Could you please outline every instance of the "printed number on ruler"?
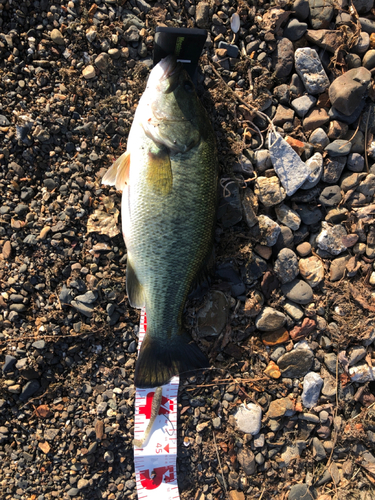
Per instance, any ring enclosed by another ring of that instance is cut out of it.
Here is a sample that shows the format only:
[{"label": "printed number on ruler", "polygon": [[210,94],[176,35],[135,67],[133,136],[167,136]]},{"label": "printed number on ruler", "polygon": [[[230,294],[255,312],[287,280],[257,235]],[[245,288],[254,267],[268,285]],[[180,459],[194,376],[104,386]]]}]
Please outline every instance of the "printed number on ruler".
[{"label": "printed number on ruler", "polygon": [[[149,437],[143,448],[134,448],[134,454],[138,499],[157,500],[180,500],[177,483],[176,461],[177,451],[177,397],[179,381],[179,377],[174,377],[169,384],[163,386],[161,405]],[[137,389],[135,405],[135,439],[142,439],[151,416],[151,409],[155,389]],[[139,336],[138,350],[139,350],[147,328],[146,312],[142,309]]]}]

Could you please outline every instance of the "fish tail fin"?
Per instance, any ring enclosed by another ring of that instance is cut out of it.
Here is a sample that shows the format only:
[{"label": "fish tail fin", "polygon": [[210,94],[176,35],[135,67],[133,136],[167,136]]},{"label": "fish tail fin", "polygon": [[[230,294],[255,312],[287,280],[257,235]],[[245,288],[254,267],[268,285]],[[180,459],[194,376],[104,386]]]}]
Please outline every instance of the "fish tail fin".
[{"label": "fish tail fin", "polygon": [[185,331],[166,341],[162,341],[152,336],[148,332],[143,341],[135,369],[135,386],[139,388],[151,388],[161,386],[166,384],[170,381],[172,377],[181,373],[209,367],[208,361],[206,357]]}]

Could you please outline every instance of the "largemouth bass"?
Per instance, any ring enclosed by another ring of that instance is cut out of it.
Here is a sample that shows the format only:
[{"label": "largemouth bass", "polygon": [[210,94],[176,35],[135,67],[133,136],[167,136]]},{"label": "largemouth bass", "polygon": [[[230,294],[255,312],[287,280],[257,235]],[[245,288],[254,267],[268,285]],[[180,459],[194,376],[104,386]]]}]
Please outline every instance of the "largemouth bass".
[{"label": "largemouth bass", "polygon": [[113,185],[122,192],[122,224],[127,253],[126,285],[129,302],[132,307],[139,308],[145,306],[147,315],[147,332],[141,348],[135,371],[135,385],[140,388],[155,387],[166,384],[174,375],[207,366],[207,360],[182,326],[183,309],[190,289],[207,270],[212,259],[217,193],[218,164],[215,138],[211,123],[196,94],[194,86],[181,63],[177,63],[174,56],[168,56],[157,64],[150,73],[146,89],[139,102],[128,138],[127,150],[112,166],[103,177],[103,184]]}]

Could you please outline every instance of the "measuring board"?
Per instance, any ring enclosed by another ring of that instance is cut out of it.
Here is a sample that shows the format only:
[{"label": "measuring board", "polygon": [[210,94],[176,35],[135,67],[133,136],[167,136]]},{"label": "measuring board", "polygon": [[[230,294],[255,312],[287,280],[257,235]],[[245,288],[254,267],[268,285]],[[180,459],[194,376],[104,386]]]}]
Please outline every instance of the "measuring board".
[{"label": "measuring board", "polygon": [[[177,398],[179,382],[179,377],[175,376],[162,389],[162,400],[160,409],[148,439],[143,448],[134,447],[134,458],[138,499],[159,500],[180,500],[177,482],[176,459],[177,455]],[[137,389],[135,400],[135,426],[134,435],[135,439],[142,439],[148,424],[151,414],[151,407],[155,389]],[[138,353],[147,329],[147,319],[144,307],[141,312],[141,317],[139,333]]]}]

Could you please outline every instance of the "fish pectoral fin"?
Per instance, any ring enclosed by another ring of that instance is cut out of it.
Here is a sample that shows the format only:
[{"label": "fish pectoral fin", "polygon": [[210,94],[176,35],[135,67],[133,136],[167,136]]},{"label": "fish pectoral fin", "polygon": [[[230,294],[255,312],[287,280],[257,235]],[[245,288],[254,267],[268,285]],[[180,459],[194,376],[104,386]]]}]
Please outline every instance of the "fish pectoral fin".
[{"label": "fish pectoral fin", "polygon": [[102,184],[113,186],[115,186],[117,190],[121,191],[124,189],[125,185],[129,183],[130,157],[130,153],[126,151],[126,152],[121,155],[108,170],[105,174],[102,179]]},{"label": "fish pectoral fin", "polygon": [[166,148],[159,148],[154,150],[150,150],[148,153],[148,157],[147,180],[157,193],[163,195],[168,195],[171,191],[173,182],[171,164],[169,153]]},{"label": "fish pectoral fin", "polygon": [[142,308],[145,304],[143,288],[138,279],[134,270],[129,253],[128,253],[126,273],[126,286],[128,298],[131,307],[138,308]]}]

